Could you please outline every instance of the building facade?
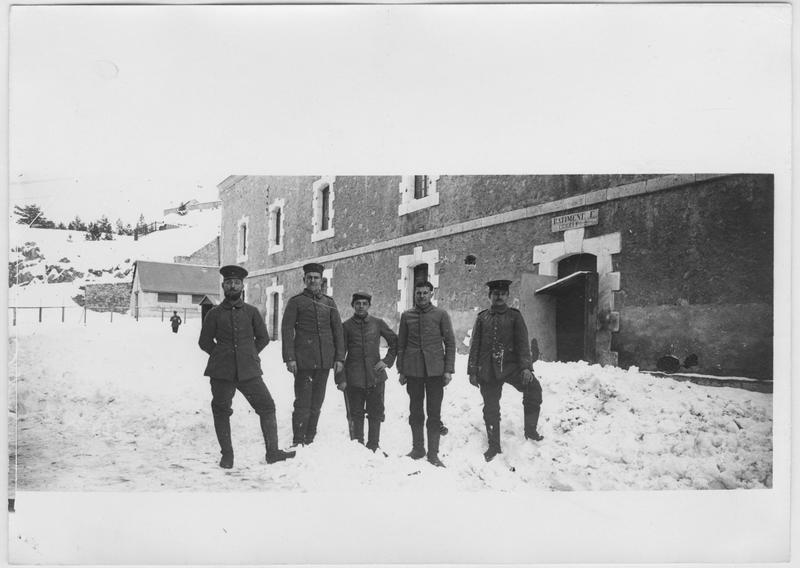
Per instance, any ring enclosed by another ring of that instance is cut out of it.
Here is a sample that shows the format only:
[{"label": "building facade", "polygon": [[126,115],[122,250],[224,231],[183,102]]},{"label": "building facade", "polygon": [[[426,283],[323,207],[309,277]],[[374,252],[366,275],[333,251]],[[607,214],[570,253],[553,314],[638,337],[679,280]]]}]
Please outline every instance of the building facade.
[{"label": "building facade", "polygon": [[466,349],[476,313],[488,306],[486,280],[511,278],[511,303],[522,311],[542,360],[577,360],[654,370],[660,357],[672,355],[683,361],[696,355],[693,372],[772,379],[773,249],[773,177],[769,175],[669,175],[448,176],[442,175],[386,176],[230,176],[219,185],[222,214],[220,247],[222,264],[237,263],[247,267],[246,298],[264,311],[270,331],[277,335],[285,301],[302,289],[302,264],[313,261],[325,264],[325,286],[348,318],[351,293],[362,288],[373,294],[372,312],[397,327],[400,313],[411,306],[414,279],[427,278],[436,287],[434,302],[450,313],[461,349]]}]

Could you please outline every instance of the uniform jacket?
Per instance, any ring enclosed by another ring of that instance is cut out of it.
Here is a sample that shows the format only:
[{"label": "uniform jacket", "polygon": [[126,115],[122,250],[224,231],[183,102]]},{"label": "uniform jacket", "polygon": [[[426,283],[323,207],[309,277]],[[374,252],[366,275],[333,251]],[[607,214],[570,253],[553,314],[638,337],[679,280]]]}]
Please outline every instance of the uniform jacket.
[{"label": "uniform jacket", "polygon": [[226,299],[210,310],[203,321],[199,341],[200,348],[210,355],[204,374],[214,379],[235,380],[245,381],[262,375],[259,354],[267,345],[270,340],[266,325],[257,307],[245,303],[240,299],[233,303]]},{"label": "uniform jacket", "polygon": [[468,363],[468,375],[477,375],[479,382],[502,381],[526,369],[532,370],[532,361],[526,324],[521,313],[513,308],[507,307],[502,311],[491,308],[478,313],[472,333]]},{"label": "uniform jacket", "polygon": [[283,316],[281,329],[282,333],[282,354],[284,362],[296,361],[298,369],[308,370],[331,369],[335,361],[344,361],[344,340],[340,314],[333,299],[326,295],[320,295],[317,299],[308,289],[291,298],[287,303]]},{"label": "uniform jacket", "polygon": [[170,320],[172,327],[177,327],[182,323],[182,319],[177,315],[173,315],[170,319]]},{"label": "uniform jacket", "polygon": [[398,338],[398,357],[397,361],[399,373],[414,377],[426,377],[440,376],[445,372],[454,373],[455,353],[456,353],[454,333],[448,313],[430,304],[424,310],[416,307],[404,312],[401,316]]},{"label": "uniform jacket", "polygon": [[[343,323],[346,352],[345,366],[343,373],[336,377],[337,384],[345,380],[349,386],[364,388],[371,387],[387,379],[386,371],[382,370],[377,373],[373,370],[375,364],[382,360],[389,369],[394,364],[397,353],[397,336],[382,319],[368,315],[364,318],[360,318],[355,315]],[[386,339],[388,350],[385,357],[380,359],[380,337]]]}]

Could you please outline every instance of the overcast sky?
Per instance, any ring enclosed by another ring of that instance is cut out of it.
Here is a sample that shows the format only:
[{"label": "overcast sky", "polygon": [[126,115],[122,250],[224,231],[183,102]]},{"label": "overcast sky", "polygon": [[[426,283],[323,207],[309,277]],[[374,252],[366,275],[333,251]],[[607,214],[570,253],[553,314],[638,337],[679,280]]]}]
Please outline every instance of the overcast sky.
[{"label": "overcast sky", "polygon": [[790,10],[763,6],[744,15],[745,7],[669,6],[31,6],[13,7],[10,20],[10,203],[38,203],[50,219],[95,218],[102,213],[131,222],[192,198],[216,199],[216,185],[230,174],[477,173],[617,173],[772,172],[788,163],[789,120],[788,35]]}]

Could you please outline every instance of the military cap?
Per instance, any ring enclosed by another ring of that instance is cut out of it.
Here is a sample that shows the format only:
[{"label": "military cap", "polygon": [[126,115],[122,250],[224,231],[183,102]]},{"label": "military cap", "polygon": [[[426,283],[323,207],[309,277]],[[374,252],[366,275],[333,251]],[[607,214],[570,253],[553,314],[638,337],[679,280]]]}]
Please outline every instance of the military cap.
[{"label": "military cap", "polygon": [[495,280],[487,282],[486,285],[490,291],[495,290],[504,291],[508,291],[510,286],[512,282],[511,280],[505,280],[501,279],[499,280]]},{"label": "military cap", "polygon": [[364,299],[371,303],[371,298],[372,298],[371,294],[370,294],[366,292],[361,291],[354,293],[352,296],[351,305],[353,305],[357,299]]},{"label": "military cap", "polygon": [[248,271],[244,268],[240,266],[236,265],[227,265],[220,268],[219,272],[223,277],[225,279],[234,278],[238,278],[243,280],[248,276]]},{"label": "military cap", "polygon": [[321,275],[324,271],[323,265],[316,263],[308,263],[303,266],[304,275],[311,272],[319,273]]}]

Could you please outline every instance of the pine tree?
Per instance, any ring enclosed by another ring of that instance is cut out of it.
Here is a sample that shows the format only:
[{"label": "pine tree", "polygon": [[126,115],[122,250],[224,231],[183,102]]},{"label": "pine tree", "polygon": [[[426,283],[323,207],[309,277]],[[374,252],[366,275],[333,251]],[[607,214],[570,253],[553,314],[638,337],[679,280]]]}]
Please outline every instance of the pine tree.
[{"label": "pine tree", "polygon": [[54,226],[53,222],[46,219],[41,208],[37,205],[31,204],[23,206],[16,205],[14,208],[14,214],[18,216],[17,223],[27,225],[34,228],[48,228]]},{"label": "pine tree", "polygon": [[84,231],[88,230],[86,224],[82,221],[80,217],[76,215],[75,220],[70,221],[67,227],[68,230]]}]

